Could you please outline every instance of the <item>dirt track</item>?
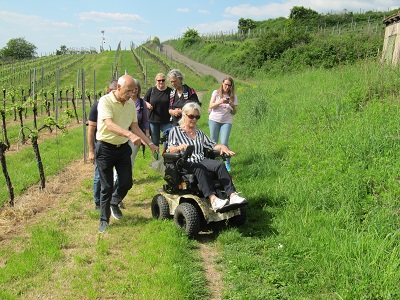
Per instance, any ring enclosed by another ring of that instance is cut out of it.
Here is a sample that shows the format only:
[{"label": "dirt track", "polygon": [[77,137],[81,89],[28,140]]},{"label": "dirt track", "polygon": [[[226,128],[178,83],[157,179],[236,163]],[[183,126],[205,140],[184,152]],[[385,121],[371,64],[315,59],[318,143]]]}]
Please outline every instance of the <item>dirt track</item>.
[{"label": "dirt track", "polygon": [[168,56],[173,58],[174,59],[184,63],[190,67],[192,69],[202,74],[214,76],[217,80],[218,82],[222,82],[223,79],[229,75],[212,68],[206,65],[197,62],[190,59],[176,51],[176,50],[169,45],[163,45],[163,50],[167,55]]}]

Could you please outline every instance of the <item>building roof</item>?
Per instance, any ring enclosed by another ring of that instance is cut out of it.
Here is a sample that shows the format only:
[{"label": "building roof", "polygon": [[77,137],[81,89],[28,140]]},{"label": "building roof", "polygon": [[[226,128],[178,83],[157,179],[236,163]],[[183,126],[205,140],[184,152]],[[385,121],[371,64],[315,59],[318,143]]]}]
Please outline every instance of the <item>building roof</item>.
[{"label": "building roof", "polygon": [[384,19],[383,22],[386,26],[388,26],[394,23],[400,22],[400,11],[398,12],[397,13],[390,16]]}]

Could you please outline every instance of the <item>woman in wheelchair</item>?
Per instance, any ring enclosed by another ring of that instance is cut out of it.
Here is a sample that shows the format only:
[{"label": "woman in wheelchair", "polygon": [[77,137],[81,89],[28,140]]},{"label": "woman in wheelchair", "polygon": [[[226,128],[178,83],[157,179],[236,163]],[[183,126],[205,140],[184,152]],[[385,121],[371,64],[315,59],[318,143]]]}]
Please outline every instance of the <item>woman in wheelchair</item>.
[{"label": "woman in wheelchair", "polygon": [[[204,149],[216,150],[225,155],[230,156],[236,154],[226,146],[213,142],[204,132],[197,128],[197,122],[200,117],[201,108],[196,102],[188,102],[182,109],[182,116],[178,126],[174,126],[170,131],[168,137],[168,145],[167,152],[173,153],[184,152],[189,145],[195,146],[192,154],[182,166],[182,172],[195,174],[198,182],[199,190],[203,193],[204,197],[208,197],[210,201],[212,209],[216,211],[227,205],[247,203],[246,199],[239,196],[235,189],[231,178],[224,164],[217,160],[205,158],[204,153]],[[210,171],[216,174],[219,182],[229,199],[221,199],[216,196],[216,192],[209,174]]]}]

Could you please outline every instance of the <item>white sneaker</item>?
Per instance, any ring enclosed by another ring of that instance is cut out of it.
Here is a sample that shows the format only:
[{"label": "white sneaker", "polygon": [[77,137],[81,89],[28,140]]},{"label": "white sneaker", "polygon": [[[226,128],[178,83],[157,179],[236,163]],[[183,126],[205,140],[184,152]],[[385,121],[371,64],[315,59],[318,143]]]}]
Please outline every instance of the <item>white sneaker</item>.
[{"label": "white sneaker", "polygon": [[242,197],[237,194],[234,195],[234,196],[229,199],[229,203],[232,204],[237,204],[246,203],[247,201],[246,199]]},{"label": "white sneaker", "polygon": [[226,199],[215,198],[214,202],[211,205],[211,206],[214,211],[216,211],[220,209],[225,206],[228,202],[228,200]]}]

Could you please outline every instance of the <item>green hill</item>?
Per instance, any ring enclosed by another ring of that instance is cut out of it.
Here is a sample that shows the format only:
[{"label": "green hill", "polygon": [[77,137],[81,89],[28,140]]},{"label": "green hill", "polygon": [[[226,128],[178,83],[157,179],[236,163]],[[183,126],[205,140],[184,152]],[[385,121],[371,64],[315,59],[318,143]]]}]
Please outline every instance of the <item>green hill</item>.
[{"label": "green hill", "polygon": [[[35,203],[26,203],[19,221],[8,225],[12,230],[0,243],[0,299],[35,299],[40,298],[73,299],[296,299],[399,299],[400,219],[399,151],[399,70],[380,63],[370,53],[376,35],[367,33],[360,38],[309,32],[310,41],[294,44],[257,65],[255,57],[267,49],[257,47],[271,42],[265,35],[272,36],[271,48],[285,42],[288,33],[276,29],[276,38],[270,31],[242,39],[213,41],[205,37],[183,50],[186,54],[239,77],[254,76],[246,81],[236,80],[239,108],[234,120],[229,146],[237,153],[231,160],[235,186],[249,201],[246,226],[235,228],[220,224],[197,239],[190,240],[176,228],[172,220],[161,222],[150,218],[150,201],[164,182],[149,166],[152,155],[138,158],[135,164],[135,185],[124,201],[126,207],[123,220],[113,222],[105,235],[97,237],[98,214],[92,211],[92,169],[76,163],[71,174],[63,179],[86,178],[70,185],[64,193],[57,190],[50,196],[52,205],[37,213]],[[43,156],[44,165],[57,170],[81,156],[82,132],[79,127],[62,139],[41,144],[48,156]],[[198,126],[207,133],[207,101],[219,84],[185,70],[187,83],[202,92],[203,114]],[[80,66],[90,65],[97,70],[115,60],[113,53],[103,53],[98,56],[87,56]],[[126,64],[134,62],[132,53],[121,51],[123,58],[117,66],[141,77],[141,68]],[[30,162],[34,171],[35,163],[30,150],[7,156],[7,161]],[[16,182],[17,175],[33,177],[25,168],[9,164]],[[154,59],[149,65],[153,74],[169,63]],[[211,266],[220,273],[220,280],[207,276]],[[360,49],[360,56],[352,60],[346,53]],[[1,218],[3,228],[10,215],[3,214]],[[152,54],[138,51],[146,59],[152,59]],[[326,56],[318,56],[317,49],[326,51]],[[183,41],[170,41],[173,45],[182,46]],[[335,48],[335,42],[349,47]],[[379,48],[384,41],[380,36]]]},{"label": "green hill", "polygon": [[[203,36],[190,43],[184,39],[166,41],[194,60],[203,62],[231,75],[241,78],[255,77],[259,72],[266,73],[271,75],[294,71],[300,71],[310,67],[332,68],[333,66],[352,64],[362,59],[369,58],[376,58],[381,53],[385,27],[382,22],[384,18],[399,11],[354,13],[345,11],[341,13],[323,15],[303,7],[293,7],[288,18],[283,17],[256,22],[249,19],[239,19],[239,33]],[[220,57],[225,57],[221,61]]]}]

